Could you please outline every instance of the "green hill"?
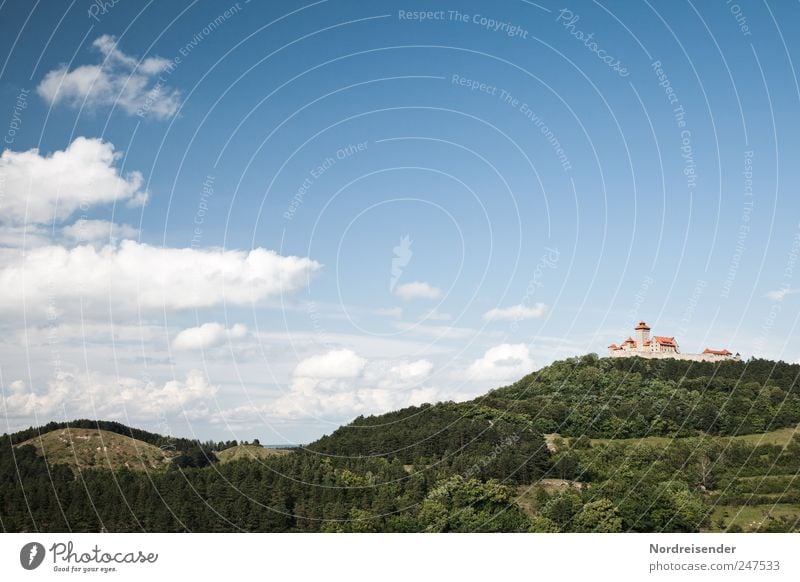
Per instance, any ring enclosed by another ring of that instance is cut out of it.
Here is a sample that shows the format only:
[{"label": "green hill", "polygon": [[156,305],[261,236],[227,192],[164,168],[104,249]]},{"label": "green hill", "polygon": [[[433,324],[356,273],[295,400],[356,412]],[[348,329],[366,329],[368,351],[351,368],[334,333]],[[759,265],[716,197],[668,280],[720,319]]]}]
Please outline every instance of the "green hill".
[{"label": "green hill", "polygon": [[674,360],[603,359],[590,355],[560,361],[472,401],[418,406],[354,420],[304,448],[281,452],[232,442],[208,443],[165,437],[111,423],[79,420],[80,427],[109,430],[116,435],[138,435],[151,446],[170,444],[177,449],[166,470],[145,474],[117,459],[113,475],[97,460],[78,477],[68,466],[51,462],[75,453],[75,444],[51,455],[50,466],[33,446],[17,446],[37,433],[34,429],[0,438],[0,517],[7,531],[274,531],[589,532],[798,531],[800,518],[800,439],[795,430],[800,420],[800,365],[766,361],[703,363]]},{"label": "green hill", "polygon": [[291,451],[287,449],[275,449],[268,448],[258,445],[243,444],[231,447],[215,453],[220,463],[226,463],[241,460],[257,460],[266,459],[273,456],[278,456],[287,454]]},{"label": "green hill", "polygon": [[51,431],[22,442],[17,447],[32,445],[41,456],[51,465],[66,465],[76,470],[99,468],[114,470],[122,468],[138,471],[164,469],[169,465],[172,455],[157,447],[130,437],[99,429],[65,428]]}]

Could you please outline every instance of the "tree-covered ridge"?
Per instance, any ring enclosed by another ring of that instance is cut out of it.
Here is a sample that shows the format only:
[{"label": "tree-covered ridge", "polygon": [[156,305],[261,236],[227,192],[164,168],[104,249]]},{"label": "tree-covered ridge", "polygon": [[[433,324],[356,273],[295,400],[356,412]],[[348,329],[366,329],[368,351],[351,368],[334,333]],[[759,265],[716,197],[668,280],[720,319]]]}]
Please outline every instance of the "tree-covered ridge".
[{"label": "tree-covered ridge", "polygon": [[512,482],[526,483],[541,477],[548,468],[548,451],[542,434],[534,430],[529,419],[521,415],[505,413],[474,403],[457,404],[450,402],[409,408],[378,416],[362,417],[309,445],[308,450],[337,457],[380,457],[400,460],[402,463],[445,468],[452,473],[465,474],[483,479],[502,478]]},{"label": "tree-covered ridge", "polygon": [[484,406],[527,416],[539,432],[576,436],[623,438],[659,435],[672,436],[752,434],[796,425],[800,422],[800,365],[756,359],[747,361],[695,362],[670,359],[604,358],[590,355],[557,362],[520,380],[510,386],[491,391],[479,400]]},{"label": "tree-covered ridge", "polygon": [[177,447],[175,461],[168,469],[143,473],[89,469],[74,473],[64,465],[50,465],[31,447],[18,444],[41,430],[33,429],[0,438],[0,524],[4,531],[379,531],[405,532],[538,531],[697,531],[701,530],[794,531],[800,522],[800,440],[791,429],[764,431],[798,424],[798,366],[759,360],[713,364],[670,360],[601,359],[591,355],[559,362],[471,402],[426,405],[358,419],[306,447],[279,455],[232,455],[229,463],[219,463],[215,453],[236,443],[202,443],[189,439],[174,439],[110,423],[91,421],[71,423],[138,436],[152,444]]}]

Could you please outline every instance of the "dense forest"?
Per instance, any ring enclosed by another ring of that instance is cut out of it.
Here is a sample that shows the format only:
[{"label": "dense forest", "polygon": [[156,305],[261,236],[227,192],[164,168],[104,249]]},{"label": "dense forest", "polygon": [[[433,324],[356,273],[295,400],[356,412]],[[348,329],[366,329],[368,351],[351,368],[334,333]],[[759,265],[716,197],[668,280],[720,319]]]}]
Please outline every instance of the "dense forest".
[{"label": "dense forest", "polygon": [[237,442],[202,442],[159,435],[110,422],[82,420],[68,425],[77,428],[100,428],[176,451],[169,467],[156,471],[81,469],[47,463],[33,446],[19,444],[41,433],[67,427],[56,423],[0,437],[0,527],[5,531],[391,531],[395,532],[736,531],[798,531],[800,516],[800,441],[793,431],[800,420],[800,366],[768,361],[701,363],[675,360],[603,359],[592,355],[560,361],[471,402],[425,405],[358,419],[309,445],[282,455],[220,463],[215,454]]}]

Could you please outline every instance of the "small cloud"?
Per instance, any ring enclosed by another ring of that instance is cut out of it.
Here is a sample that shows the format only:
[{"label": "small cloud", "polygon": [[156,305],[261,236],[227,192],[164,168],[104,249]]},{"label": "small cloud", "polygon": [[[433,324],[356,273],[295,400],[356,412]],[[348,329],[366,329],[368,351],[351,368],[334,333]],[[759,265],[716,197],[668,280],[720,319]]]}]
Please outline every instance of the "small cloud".
[{"label": "small cloud", "polygon": [[400,240],[399,244],[393,248],[393,256],[391,266],[390,291],[394,289],[404,269],[410,261],[413,254],[411,247],[413,241],[409,235],[404,235]]},{"label": "small cloud", "polygon": [[294,373],[296,377],[320,379],[349,378],[354,378],[360,375],[367,361],[348,349],[340,349],[307,358],[298,363]]},{"label": "small cloud", "polygon": [[169,119],[175,115],[181,105],[180,92],[161,83],[158,76],[170,69],[170,61],[161,57],[152,57],[141,60],[130,56],[118,49],[115,36],[103,35],[95,40],[92,46],[105,58],[100,64],[84,65],[69,71],[68,65],[63,65],[47,73],[37,88],[39,95],[52,105],[63,103],[74,108],[118,107],[129,115],[159,119]]},{"label": "small cloud", "polygon": [[485,352],[484,356],[474,361],[467,370],[467,377],[472,380],[502,380],[517,379],[532,371],[533,365],[529,348],[523,344],[502,344],[491,348]]},{"label": "small cloud", "polygon": [[770,291],[764,296],[773,301],[782,301],[787,295],[791,295],[795,294],[800,293],[800,288],[786,288],[778,290]]},{"label": "small cloud", "polygon": [[374,310],[374,314],[393,318],[398,318],[398,319],[402,317],[402,307],[392,307],[390,308],[381,308]]},{"label": "small cloud", "polygon": [[399,322],[393,322],[393,326],[397,329],[411,334],[426,337],[431,337],[439,339],[466,339],[474,336],[479,332],[472,328],[458,327],[446,325],[426,325],[417,323]]},{"label": "small cloud", "polygon": [[139,233],[138,229],[126,224],[121,224],[115,223],[105,220],[96,220],[80,219],[71,225],[67,226],[62,229],[62,234],[67,238],[78,242],[105,243],[120,239],[132,239],[137,237]]},{"label": "small cloud", "polygon": [[538,319],[544,317],[547,311],[547,306],[543,303],[537,303],[532,306],[528,306],[520,304],[504,308],[495,308],[488,311],[483,315],[483,319],[487,321],[518,321],[528,319]]},{"label": "small cloud", "polygon": [[206,323],[198,327],[189,328],[182,331],[174,338],[172,345],[175,350],[202,350],[220,346],[226,343],[230,339],[239,339],[245,337],[247,333],[247,327],[242,324],[236,324],[229,329],[218,323],[214,322],[210,323]]},{"label": "small cloud", "polygon": [[423,316],[423,320],[442,321],[448,321],[452,320],[452,315],[445,313],[441,313],[436,310],[432,310]]},{"label": "small cloud", "polygon": [[395,294],[402,299],[406,301],[417,299],[422,299],[435,300],[441,298],[442,294],[442,290],[425,282],[416,281],[400,285],[395,288]]}]

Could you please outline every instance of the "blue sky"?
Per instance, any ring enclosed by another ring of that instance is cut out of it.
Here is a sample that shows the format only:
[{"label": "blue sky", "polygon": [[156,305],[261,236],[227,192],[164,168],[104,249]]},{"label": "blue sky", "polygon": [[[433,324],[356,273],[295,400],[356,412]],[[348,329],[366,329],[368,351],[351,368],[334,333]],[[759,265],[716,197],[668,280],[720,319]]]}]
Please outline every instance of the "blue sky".
[{"label": "blue sky", "polygon": [[0,120],[5,136],[0,178],[3,195],[0,279],[15,289],[0,297],[5,329],[0,376],[8,427],[95,413],[174,433],[295,442],[310,440],[352,417],[428,400],[469,398],[564,356],[597,351],[627,336],[636,320],[645,319],[657,334],[676,335],[684,352],[726,347],[744,354],[795,361],[800,355],[793,342],[800,285],[794,266],[800,222],[797,164],[798,84],[795,72],[797,7],[783,4],[734,3],[460,2],[341,2],[41,3],[11,1],[0,4]]}]

